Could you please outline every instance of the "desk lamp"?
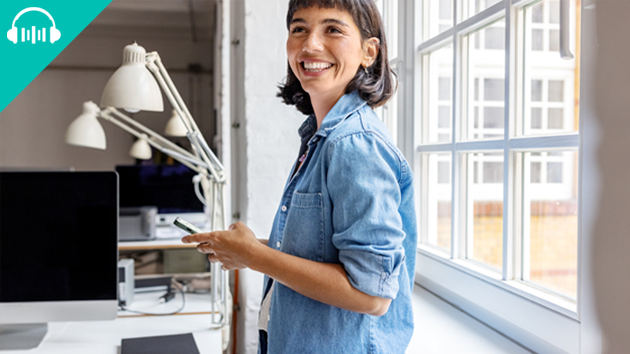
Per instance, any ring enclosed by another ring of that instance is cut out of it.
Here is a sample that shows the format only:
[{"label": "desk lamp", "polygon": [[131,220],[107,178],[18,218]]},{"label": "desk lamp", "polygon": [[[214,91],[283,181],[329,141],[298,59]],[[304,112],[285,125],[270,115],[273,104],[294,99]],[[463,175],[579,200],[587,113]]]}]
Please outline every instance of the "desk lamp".
[{"label": "desk lamp", "polygon": [[[123,64],[112,76],[106,85],[101,100],[101,107],[90,101],[83,103],[83,113],[68,127],[65,139],[68,144],[99,149],[106,149],[105,133],[97,118],[105,119],[138,138],[129,152],[134,158],[145,159],[151,158],[151,146],[175,159],[198,173],[195,183],[195,190],[210,217],[210,230],[225,230],[227,226],[226,213],[226,186],[227,180],[223,166],[208,145],[162,63],[157,52],[146,53],[145,49],[134,42],[123,49]],[[187,136],[192,145],[192,152],[179,146],[119,111],[115,106],[133,113],[143,110],[150,111],[163,111],[163,105],[160,87],[173,107],[173,115],[167,124],[165,135],[174,136]],[[216,328],[226,327],[229,323],[231,308],[229,303],[227,272],[222,270],[220,264],[213,263],[211,267],[212,287],[212,325]]]}]

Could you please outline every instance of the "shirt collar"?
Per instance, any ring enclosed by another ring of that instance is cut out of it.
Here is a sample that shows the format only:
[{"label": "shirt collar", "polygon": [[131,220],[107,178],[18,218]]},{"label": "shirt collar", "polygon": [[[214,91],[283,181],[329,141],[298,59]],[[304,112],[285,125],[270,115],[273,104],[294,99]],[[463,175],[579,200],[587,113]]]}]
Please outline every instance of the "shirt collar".
[{"label": "shirt collar", "polygon": [[328,113],[324,119],[318,131],[317,128],[317,122],[314,114],[311,114],[304,122],[299,129],[298,132],[302,140],[309,139],[314,135],[325,137],[331,132],[347,117],[365,105],[366,103],[359,95],[357,90],[342,96]]}]

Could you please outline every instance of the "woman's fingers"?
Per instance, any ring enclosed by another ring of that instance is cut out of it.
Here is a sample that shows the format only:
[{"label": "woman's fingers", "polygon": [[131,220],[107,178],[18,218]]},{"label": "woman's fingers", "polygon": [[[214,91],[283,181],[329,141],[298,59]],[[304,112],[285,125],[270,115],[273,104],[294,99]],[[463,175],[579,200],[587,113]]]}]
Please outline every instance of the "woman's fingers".
[{"label": "woman's fingers", "polygon": [[206,243],[201,243],[197,245],[197,249],[199,252],[212,255],[215,254],[215,253],[210,244]]},{"label": "woman's fingers", "polygon": [[257,246],[261,246],[251,229],[241,222],[237,222],[229,226],[228,230],[205,233],[193,234],[182,238],[182,242],[187,243],[198,243],[197,247],[198,251],[208,255],[208,259],[214,263],[222,263],[226,269],[238,269],[247,267],[248,262],[251,256],[256,253],[252,250]]}]

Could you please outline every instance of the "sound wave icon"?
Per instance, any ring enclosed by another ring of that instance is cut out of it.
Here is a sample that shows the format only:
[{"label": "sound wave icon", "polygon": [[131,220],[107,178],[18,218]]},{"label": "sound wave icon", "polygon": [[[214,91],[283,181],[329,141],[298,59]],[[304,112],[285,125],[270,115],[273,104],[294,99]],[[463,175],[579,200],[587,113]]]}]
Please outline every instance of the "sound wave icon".
[{"label": "sound wave icon", "polygon": [[[12,28],[7,33],[7,38],[16,45],[21,38],[21,43],[22,42],[30,42],[34,44],[39,41],[43,42],[47,42],[47,34],[49,42],[53,43],[60,39],[61,33],[56,27],[54,20],[50,14],[44,9],[36,7],[30,7],[24,9],[17,14],[13,21]],[[20,27],[21,37],[19,38],[18,28],[15,26],[16,22],[22,15],[32,11],[38,12],[42,13],[48,17],[52,23],[52,27],[49,28],[48,33],[46,27],[39,30],[33,25],[30,30],[23,27],[21,29]]]},{"label": "sound wave icon", "polygon": [[21,28],[21,42],[30,41],[35,45],[36,41],[40,41],[45,42],[46,40],[46,28],[42,28],[41,30],[36,30],[36,26],[32,26],[32,30],[26,30],[25,28]]}]

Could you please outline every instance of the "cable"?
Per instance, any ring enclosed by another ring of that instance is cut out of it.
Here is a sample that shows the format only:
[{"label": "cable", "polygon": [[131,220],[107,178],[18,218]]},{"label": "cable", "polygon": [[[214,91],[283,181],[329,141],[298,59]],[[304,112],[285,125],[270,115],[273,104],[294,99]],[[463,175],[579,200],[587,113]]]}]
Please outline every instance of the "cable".
[{"label": "cable", "polygon": [[120,305],[119,307],[121,310],[137,314],[153,316],[165,316],[174,315],[180,312],[184,309],[186,301],[185,300],[185,294],[182,286],[179,285],[179,283],[175,282],[173,283],[178,285],[176,286],[180,292],[182,296],[182,304],[179,309],[173,312],[167,313],[151,313],[133,310],[130,309],[125,307],[124,305]]},{"label": "cable", "polygon": [[205,198],[201,192],[199,186],[201,178],[201,175],[196,175],[193,177],[194,189],[195,193],[197,197],[201,202],[204,206],[207,206]]}]

